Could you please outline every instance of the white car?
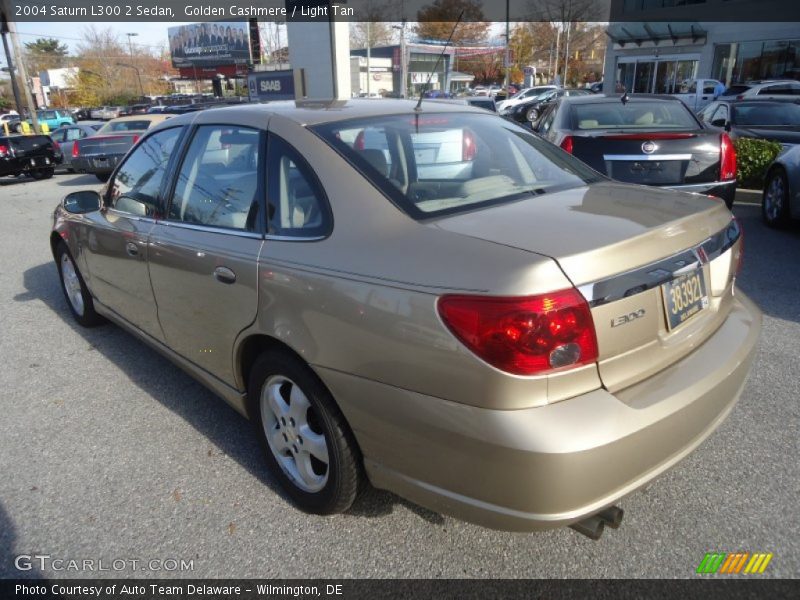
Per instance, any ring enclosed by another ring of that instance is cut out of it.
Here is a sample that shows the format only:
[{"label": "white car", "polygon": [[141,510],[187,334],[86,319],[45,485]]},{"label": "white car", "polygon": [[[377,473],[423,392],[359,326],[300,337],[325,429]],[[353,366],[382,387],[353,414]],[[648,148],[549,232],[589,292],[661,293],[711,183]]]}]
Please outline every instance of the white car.
[{"label": "white car", "polygon": [[551,89],[557,89],[557,86],[553,85],[544,85],[522,89],[507,99],[497,103],[497,111],[502,115],[510,114],[515,106],[528,99],[538,95]]},{"label": "white car", "polygon": [[800,98],[800,81],[792,80],[758,80],[754,81],[749,81],[743,84],[733,84],[724,91],[717,99],[720,100],[732,100],[748,98],[784,98],[788,97]]}]

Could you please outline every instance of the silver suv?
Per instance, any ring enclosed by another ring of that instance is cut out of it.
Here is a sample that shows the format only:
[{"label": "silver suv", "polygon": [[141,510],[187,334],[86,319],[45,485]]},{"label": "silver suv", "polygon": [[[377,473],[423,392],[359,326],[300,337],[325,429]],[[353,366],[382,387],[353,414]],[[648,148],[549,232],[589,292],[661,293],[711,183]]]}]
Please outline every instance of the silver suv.
[{"label": "silver suv", "polygon": [[800,99],[800,81],[792,80],[755,80],[742,84],[734,84],[729,87],[719,96],[718,100],[732,100],[748,98],[784,98],[788,96],[792,96]]}]

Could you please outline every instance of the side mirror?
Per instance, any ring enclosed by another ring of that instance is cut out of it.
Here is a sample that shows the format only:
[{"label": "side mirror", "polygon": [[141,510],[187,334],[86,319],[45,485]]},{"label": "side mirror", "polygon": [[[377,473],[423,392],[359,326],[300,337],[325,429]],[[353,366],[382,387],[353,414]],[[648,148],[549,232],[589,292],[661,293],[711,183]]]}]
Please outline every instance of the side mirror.
[{"label": "side mirror", "polygon": [[95,191],[86,190],[71,193],[66,196],[62,203],[64,209],[68,212],[74,214],[84,214],[100,210],[102,203],[101,198],[99,193]]}]

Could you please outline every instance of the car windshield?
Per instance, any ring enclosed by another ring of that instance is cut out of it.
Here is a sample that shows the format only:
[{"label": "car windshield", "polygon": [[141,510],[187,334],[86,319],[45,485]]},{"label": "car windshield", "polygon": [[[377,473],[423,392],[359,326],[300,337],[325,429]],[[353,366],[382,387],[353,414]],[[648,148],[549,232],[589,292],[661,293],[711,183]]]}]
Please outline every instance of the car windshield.
[{"label": "car windshield", "polygon": [[761,104],[752,103],[739,105],[734,107],[733,122],[739,126],[796,126],[800,125],[800,105],[792,103],[781,104],[777,103]]},{"label": "car windshield", "polygon": [[133,131],[142,131],[147,129],[152,123],[148,120],[127,120],[125,121],[110,121],[103,126],[100,131],[102,133],[124,132]]},{"label": "car windshield", "polygon": [[574,128],[580,130],[605,129],[624,130],[655,130],[696,129],[698,125],[688,109],[681,102],[663,101],[652,101],[630,102],[624,104],[620,101],[613,102],[574,104],[572,112]]},{"label": "car windshield", "polygon": [[417,219],[460,212],[511,201],[531,199],[551,191],[580,186],[603,178],[578,160],[520,127],[496,116],[471,113],[430,113],[385,116],[337,122],[315,126],[313,130],[341,154],[397,205],[411,216]]}]

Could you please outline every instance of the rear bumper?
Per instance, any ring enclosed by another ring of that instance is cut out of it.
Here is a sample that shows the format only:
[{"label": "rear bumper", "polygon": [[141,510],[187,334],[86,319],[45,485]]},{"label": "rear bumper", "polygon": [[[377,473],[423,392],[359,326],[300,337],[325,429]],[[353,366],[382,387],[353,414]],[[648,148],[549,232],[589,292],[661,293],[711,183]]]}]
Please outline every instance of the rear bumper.
[{"label": "rear bumper", "polygon": [[123,158],[123,155],[90,155],[76,157],[71,159],[71,167],[75,170],[81,173],[102,174],[111,172]]},{"label": "rear bumper", "polygon": [[39,156],[34,158],[37,164],[31,164],[31,157],[13,157],[0,159],[0,176],[20,174],[34,170],[43,169],[54,168],[62,162],[63,158],[60,154],[46,157]]},{"label": "rear bumper", "polygon": [[319,367],[317,371],[332,392],[353,429],[363,453],[368,477],[376,487],[387,489],[431,509],[492,528],[522,531],[545,529],[570,524],[617,502],[620,498],[641,487],[685,457],[717,428],[736,403],[751,366],[761,327],[761,313],[753,303],[737,291],[730,316],[706,342],[687,357],[649,379],[613,395],[602,389],[542,407],[519,410],[490,410],[434,398]]}]

